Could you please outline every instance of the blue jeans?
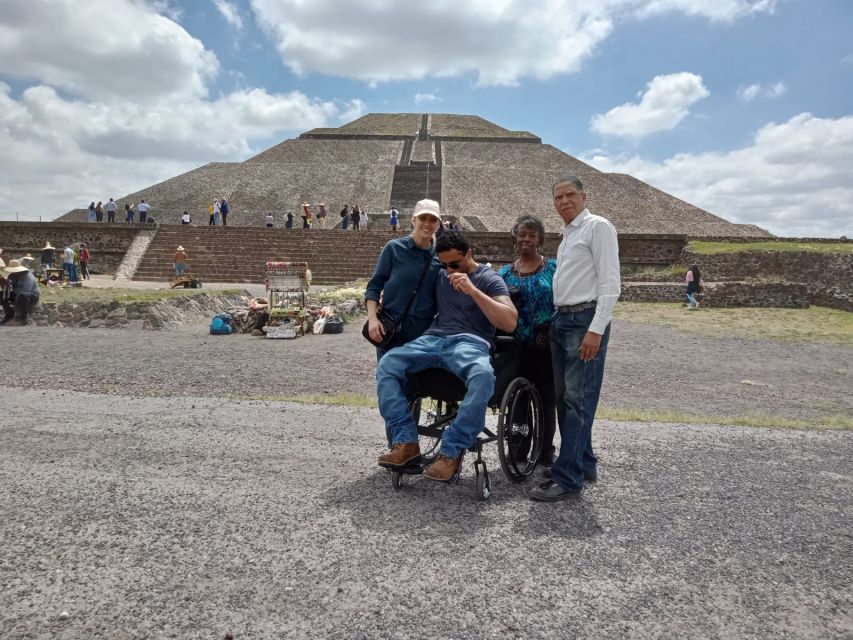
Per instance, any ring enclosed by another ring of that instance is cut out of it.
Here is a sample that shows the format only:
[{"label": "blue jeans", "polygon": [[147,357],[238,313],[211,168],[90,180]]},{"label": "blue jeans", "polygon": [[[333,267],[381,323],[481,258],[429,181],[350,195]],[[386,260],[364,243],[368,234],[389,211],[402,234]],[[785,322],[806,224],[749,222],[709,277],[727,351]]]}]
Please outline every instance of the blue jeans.
[{"label": "blue jeans", "polygon": [[183,276],[184,272],[184,263],[175,263],[175,271],[177,276],[179,277]]},{"label": "blue jeans", "polygon": [[552,468],[552,478],[564,488],[581,489],[585,477],[596,473],[597,459],[592,450],[591,435],[593,423],[598,404],[603,377],[607,346],[610,332],[609,324],[601,338],[600,348],[595,358],[588,362],[581,361],[579,349],[595,313],[595,308],[573,313],[555,313],[550,337],[561,442],[559,455]]},{"label": "blue jeans", "polygon": [[409,375],[430,368],[444,368],[465,382],[467,391],[454,419],[443,435],[440,453],[455,458],[474,444],[477,437],[485,427],[485,414],[489,400],[493,394],[495,378],[487,345],[469,337],[459,335],[443,337],[430,335],[424,335],[404,345],[388,351],[378,362],[376,377],[380,413],[386,422],[386,429],[390,433],[392,445],[418,442],[417,426],[409,409],[404,390],[404,386]]},{"label": "blue jeans", "polygon": [[695,297],[695,292],[691,291],[688,291],[686,295],[687,299],[689,305],[693,306],[697,306],[698,305],[698,301]]}]

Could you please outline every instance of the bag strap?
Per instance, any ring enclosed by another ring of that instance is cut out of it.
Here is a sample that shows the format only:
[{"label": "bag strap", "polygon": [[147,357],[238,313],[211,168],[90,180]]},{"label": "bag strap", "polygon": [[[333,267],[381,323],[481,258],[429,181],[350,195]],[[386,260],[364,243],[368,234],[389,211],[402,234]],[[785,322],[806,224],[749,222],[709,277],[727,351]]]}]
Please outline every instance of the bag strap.
[{"label": "bag strap", "polygon": [[425,262],[418,280],[415,286],[411,297],[403,313],[398,320],[396,324],[396,330],[399,331],[405,318],[408,314],[413,304],[426,273],[432,261],[432,257],[430,254]]}]

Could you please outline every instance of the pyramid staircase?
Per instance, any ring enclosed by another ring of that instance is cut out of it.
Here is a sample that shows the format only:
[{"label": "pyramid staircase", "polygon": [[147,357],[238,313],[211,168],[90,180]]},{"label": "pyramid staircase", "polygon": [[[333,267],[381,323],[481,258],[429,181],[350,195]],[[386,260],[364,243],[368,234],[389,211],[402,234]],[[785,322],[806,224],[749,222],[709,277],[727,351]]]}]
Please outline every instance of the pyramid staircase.
[{"label": "pyramid staircase", "polygon": [[204,282],[264,283],[265,279],[265,262],[270,261],[307,261],[315,284],[338,284],[372,276],[377,257],[386,242],[400,234],[328,229],[274,229],[243,227],[160,225],[133,277],[134,280],[160,281],[169,280],[174,276],[173,259],[177,245],[183,246],[188,254],[187,270]]}]

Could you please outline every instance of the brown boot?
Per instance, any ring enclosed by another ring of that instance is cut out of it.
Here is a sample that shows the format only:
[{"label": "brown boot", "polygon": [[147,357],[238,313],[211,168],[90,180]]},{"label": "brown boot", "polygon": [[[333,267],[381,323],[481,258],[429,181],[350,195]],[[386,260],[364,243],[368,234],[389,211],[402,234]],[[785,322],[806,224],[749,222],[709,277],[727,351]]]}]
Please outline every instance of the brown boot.
[{"label": "brown boot", "polygon": [[379,466],[393,469],[419,463],[421,455],[420,448],[418,443],[400,443],[392,447],[390,452],[379,456],[378,461]]},{"label": "brown boot", "polygon": [[445,482],[450,481],[459,468],[461,460],[461,456],[456,458],[449,457],[443,454],[439,454],[435,461],[425,469],[424,476],[431,480]]}]

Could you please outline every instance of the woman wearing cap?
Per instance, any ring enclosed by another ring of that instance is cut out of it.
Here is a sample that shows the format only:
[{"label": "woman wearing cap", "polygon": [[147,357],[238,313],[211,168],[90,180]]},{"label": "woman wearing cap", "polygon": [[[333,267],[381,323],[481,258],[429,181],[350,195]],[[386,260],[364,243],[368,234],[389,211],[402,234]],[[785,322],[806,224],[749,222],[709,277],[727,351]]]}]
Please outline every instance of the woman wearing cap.
[{"label": "woman wearing cap", "polygon": [[410,341],[422,335],[429,326],[435,314],[435,290],[439,267],[435,252],[435,232],[441,220],[439,204],[433,200],[420,200],[415,207],[412,220],[413,229],[410,235],[390,240],[379,255],[373,275],[367,284],[365,299],[367,309],[369,334],[373,340],[380,341],[384,336],[383,326],[376,315],[381,301],[382,307],[401,327],[392,345],[377,349],[377,360],[390,349]]},{"label": "woman wearing cap", "polygon": [[[509,288],[518,290],[520,302],[513,296],[518,312],[518,322],[514,335],[519,346],[520,361],[517,374],[533,382],[540,395],[543,405],[543,416],[544,442],[540,463],[546,467],[552,466],[554,458],[553,442],[556,428],[556,406],[555,387],[551,363],[551,355],[548,331],[552,323],[553,307],[553,277],[556,270],[556,259],[546,258],[539,252],[545,240],[545,230],[542,221],[536,216],[524,215],[518,218],[511,232],[517,257],[515,261],[502,267],[498,272]],[[517,456],[525,456],[529,450],[529,442],[516,451]]]}]

